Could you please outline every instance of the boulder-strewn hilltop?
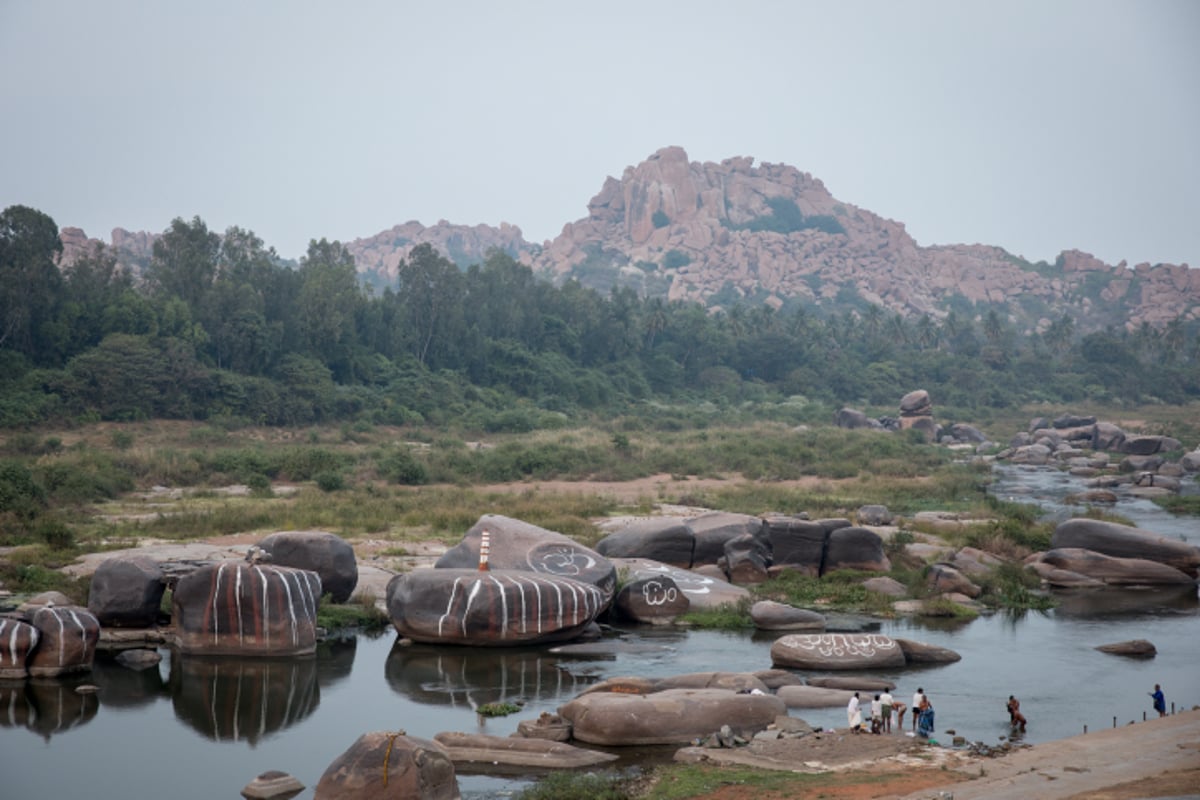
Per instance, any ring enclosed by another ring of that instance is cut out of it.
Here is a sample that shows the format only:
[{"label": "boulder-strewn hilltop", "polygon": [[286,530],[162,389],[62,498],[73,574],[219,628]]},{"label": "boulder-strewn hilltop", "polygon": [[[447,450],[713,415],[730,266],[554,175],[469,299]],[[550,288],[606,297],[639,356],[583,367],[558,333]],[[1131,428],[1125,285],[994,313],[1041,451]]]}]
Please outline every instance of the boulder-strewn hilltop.
[{"label": "boulder-strewn hilltop", "polygon": [[[902,224],[835,198],[820,180],[787,164],[756,163],[752,157],[732,157],[718,163],[690,161],[683,147],[662,148],[642,163],[627,167],[619,180],[609,176],[587,206],[588,216],[564,225],[561,235],[540,245],[526,241],[517,225],[459,225],[444,220],[427,227],[414,220],[347,244],[365,281],[382,287],[394,282],[397,265],[419,244],[428,243],[462,267],[480,262],[493,247],[530,266],[539,275],[559,282],[571,278],[596,289],[628,285],[644,295],[723,306],[742,300],[778,308],[811,305],[834,311],[877,305],[888,313],[939,318],[951,311],[973,318],[995,308],[1020,330],[1042,330],[1063,313],[1070,314],[1080,332],[1115,324],[1132,328],[1200,318],[1200,270],[1169,264],[1110,265],[1080,250],[1064,250],[1053,263],[1032,263],[1001,248],[980,244],[918,245]],[[121,263],[137,269],[148,263],[155,235],[117,229],[112,232],[112,248]],[[64,266],[71,263],[93,244],[79,228],[62,228]]]}]

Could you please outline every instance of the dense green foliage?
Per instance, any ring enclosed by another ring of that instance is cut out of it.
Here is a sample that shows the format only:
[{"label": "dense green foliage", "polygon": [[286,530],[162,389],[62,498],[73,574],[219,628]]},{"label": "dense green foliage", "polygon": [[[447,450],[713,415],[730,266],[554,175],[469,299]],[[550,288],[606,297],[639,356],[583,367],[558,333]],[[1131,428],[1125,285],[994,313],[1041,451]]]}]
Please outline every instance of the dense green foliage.
[{"label": "dense green foliage", "polygon": [[[1195,324],[1177,320],[1163,328],[1111,329],[1080,335],[1069,316],[1053,321],[1041,335],[1021,336],[1010,327],[1003,307],[977,307],[943,317],[902,318],[860,301],[832,317],[801,308],[778,313],[766,305],[733,303],[715,314],[698,305],[644,297],[622,287],[604,296],[571,280],[560,287],[535,279],[530,270],[499,251],[465,271],[424,244],[399,265],[395,285],[377,294],[361,286],[349,251],[339,243],[315,239],[297,268],[284,262],[254,234],[233,226],[219,236],[198,219],[176,219],[156,242],[140,277],[119,271],[114,255],[100,246],[60,272],[55,261],[60,249],[55,221],[35,210],[15,205],[0,214],[0,427],[18,427],[70,420],[208,419],[234,424],[300,425],[331,420],[360,420],[378,424],[453,423],[488,432],[543,429],[582,415],[644,411],[648,402],[709,402],[724,413],[752,403],[795,397],[806,403],[894,408],[899,396],[916,387],[930,391],[943,417],[1034,402],[1179,402],[1200,395],[1200,343]],[[818,224],[782,203],[759,226],[783,231]],[[421,476],[396,465],[398,482],[420,482]],[[686,263],[687,254],[672,251],[667,260]]]}]

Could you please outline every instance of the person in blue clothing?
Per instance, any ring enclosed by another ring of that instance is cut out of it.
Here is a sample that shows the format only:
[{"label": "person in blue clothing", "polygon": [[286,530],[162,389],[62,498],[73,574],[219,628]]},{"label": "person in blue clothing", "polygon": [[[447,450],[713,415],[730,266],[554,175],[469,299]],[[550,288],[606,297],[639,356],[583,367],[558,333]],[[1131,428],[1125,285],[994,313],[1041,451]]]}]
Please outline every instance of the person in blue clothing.
[{"label": "person in blue clothing", "polygon": [[917,712],[918,724],[918,735],[927,737],[934,732],[934,722],[935,718],[933,706],[926,694],[922,699],[920,707]]},{"label": "person in blue clothing", "polygon": [[1153,707],[1158,713],[1160,717],[1166,717],[1166,707],[1164,694],[1159,684],[1155,684],[1154,692],[1149,693],[1153,700]]}]

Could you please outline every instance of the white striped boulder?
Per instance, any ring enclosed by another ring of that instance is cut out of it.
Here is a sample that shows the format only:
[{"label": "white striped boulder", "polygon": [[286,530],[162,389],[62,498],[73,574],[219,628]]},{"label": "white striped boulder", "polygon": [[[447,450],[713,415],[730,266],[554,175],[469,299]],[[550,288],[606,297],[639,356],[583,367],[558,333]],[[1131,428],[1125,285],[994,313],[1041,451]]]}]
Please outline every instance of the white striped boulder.
[{"label": "white striped boulder", "polygon": [[28,673],[27,660],[38,644],[40,636],[38,629],[28,623],[12,618],[0,618],[0,679],[20,679],[26,677]]},{"label": "white striped boulder", "polygon": [[86,609],[78,606],[57,606],[49,604],[34,611],[30,617],[30,623],[39,631],[39,642],[27,661],[29,675],[37,677],[46,677],[91,670],[101,627],[97,618]]}]

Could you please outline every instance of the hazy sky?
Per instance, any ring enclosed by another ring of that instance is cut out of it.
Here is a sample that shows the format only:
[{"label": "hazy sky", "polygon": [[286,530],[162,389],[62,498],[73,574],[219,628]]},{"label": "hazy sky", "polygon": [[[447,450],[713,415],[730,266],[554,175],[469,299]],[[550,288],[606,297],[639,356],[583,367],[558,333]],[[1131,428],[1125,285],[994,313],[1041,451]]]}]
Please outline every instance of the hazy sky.
[{"label": "hazy sky", "polygon": [[519,225],[531,242],[555,237],[564,223],[580,219],[605,180],[668,145],[681,145],[695,162],[742,156],[792,165],[821,179],[835,197],[904,223],[921,245],[986,242],[1036,261],[1076,247],[1108,261],[1200,263],[1200,2],[1181,0],[795,1],[395,2],[0,0],[0,208],[20,202],[105,240],[113,227],[160,232],[176,217],[200,216],[215,231],[234,224],[254,231],[286,257],[302,255],[310,238],[351,240],[409,220]]}]

